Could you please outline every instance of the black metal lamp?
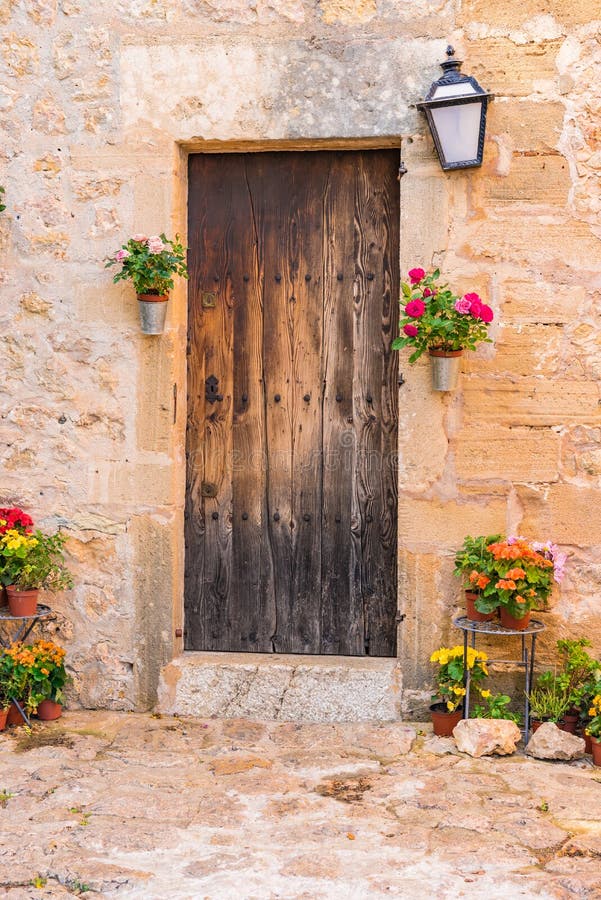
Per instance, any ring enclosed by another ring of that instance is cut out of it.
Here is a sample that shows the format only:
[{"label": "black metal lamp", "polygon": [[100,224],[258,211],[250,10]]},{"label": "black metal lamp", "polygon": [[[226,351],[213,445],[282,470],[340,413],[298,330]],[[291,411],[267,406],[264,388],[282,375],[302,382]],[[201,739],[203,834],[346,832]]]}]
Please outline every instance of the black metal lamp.
[{"label": "black metal lamp", "polygon": [[475,78],[460,73],[461,61],[454,58],[454,50],[450,45],[446,51],[448,59],[441,63],[443,75],[432,84],[425,100],[417,105],[426,115],[443,171],[478,166],[482,164],[488,102],[495,96],[483,90]]}]

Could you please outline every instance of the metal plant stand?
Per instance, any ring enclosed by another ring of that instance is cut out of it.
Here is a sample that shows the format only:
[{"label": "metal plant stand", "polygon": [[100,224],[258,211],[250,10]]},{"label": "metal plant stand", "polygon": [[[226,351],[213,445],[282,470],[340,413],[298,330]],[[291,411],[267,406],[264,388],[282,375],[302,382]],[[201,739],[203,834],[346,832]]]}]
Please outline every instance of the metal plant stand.
[{"label": "metal plant stand", "polygon": [[[8,607],[0,608],[0,646],[7,648],[12,644],[25,640],[39,620],[46,618],[52,613],[51,608],[42,604],[38,604],[34,616],[12,616]],[[25,723],[30,726],[30,720],[20,703],[15,697],[10,698]],[[16,622],[16,628],[7,638],[4,632],[9,630]]]},{"label": "metal plant stand", "polygon": [[[526,740],[528,736],[530,711],[529,696],[534,674],[536,639],[539,633],[545,630],[546,626],[538,620],[532,618],[526,630],[513,630],[504,627],[497,622],[475,622],[464,616],[453,620],[453,624],[463,631],[464,645],[464,661],[467,657],[468,643],[468,636],[471,635],[471,647],[476,649],[476,636],[480,634],[503,637],[521,636],[521,659],[488,659],[489,664],[501,663],[514,665],[524,669],[525,677],[525,699],[523,735]],[[469,718],[470,698],[470,670],[465,666],[465,681],[464,718]],[[530,636],[530,649],[527,648],[526,636]]]}]

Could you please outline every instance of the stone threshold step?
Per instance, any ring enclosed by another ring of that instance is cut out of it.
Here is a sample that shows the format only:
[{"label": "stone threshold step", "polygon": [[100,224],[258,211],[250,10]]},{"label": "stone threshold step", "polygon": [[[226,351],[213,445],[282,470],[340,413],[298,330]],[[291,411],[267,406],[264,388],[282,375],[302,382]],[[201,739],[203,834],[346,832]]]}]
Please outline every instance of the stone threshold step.
[{"label": "stone threshold step", "polygon": [[258,720],[326,723],[372,721],[394,721],[400,719],[402,678],[399,660],[386,658],[199,652],[186,651],[162,669],[159,687],[157,711],[166,714],[227,718],[245,717]]}]

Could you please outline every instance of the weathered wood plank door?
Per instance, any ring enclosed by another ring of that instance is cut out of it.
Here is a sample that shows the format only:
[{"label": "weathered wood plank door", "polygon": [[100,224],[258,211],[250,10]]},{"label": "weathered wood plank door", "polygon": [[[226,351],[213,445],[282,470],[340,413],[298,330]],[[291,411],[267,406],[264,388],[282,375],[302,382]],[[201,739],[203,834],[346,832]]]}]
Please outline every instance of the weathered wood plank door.
[{"label": "weathered wood plank door", "polygon": [[187,649],[354,655],[394,656],[396,643],[397,463],[397,355],[390,350],[398,315],[399,152],[366,151],[192,155],[189,168],[189,300],[185,608]]}]

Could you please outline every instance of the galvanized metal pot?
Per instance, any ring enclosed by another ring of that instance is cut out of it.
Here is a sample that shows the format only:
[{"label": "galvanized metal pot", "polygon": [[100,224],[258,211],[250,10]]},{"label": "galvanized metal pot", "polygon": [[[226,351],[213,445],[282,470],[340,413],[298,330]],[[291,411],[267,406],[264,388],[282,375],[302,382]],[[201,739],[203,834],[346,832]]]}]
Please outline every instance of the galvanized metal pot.
[{"label": "galvanized metal pot", "polygon": [[137,294],[140,316],[141,329],[142,333],[150,335],[163,334],[167,309],[168,294],[163,295]]},{"label": "galvanized metal pot", "polygon": [[429,354],[431,359],[432,379],[433,389],[437,391],[451,391],[457,389],[459,375],[461,368],[461,358],[463,354],[463,350],[453,351],[446,351],[433,349],[429,349]]}]

